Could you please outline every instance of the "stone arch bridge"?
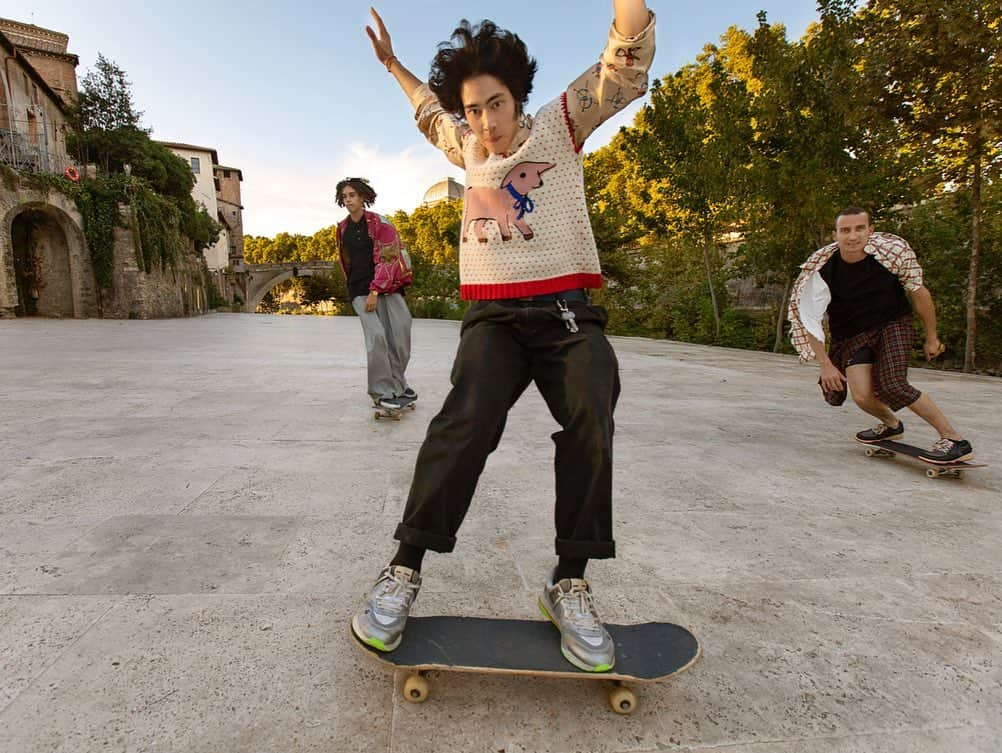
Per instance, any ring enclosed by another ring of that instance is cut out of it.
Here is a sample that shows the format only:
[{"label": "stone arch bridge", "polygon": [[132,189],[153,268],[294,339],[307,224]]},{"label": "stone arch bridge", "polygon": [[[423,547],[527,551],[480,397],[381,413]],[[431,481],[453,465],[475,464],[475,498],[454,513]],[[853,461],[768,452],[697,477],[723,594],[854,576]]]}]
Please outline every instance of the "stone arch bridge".
[{"label": "stone arch bridge", "polygon": [[244,264],[244,276],[246,288],[244,311],[254,313],[262,299],[273,287],[294,277],[305,277],[319,275],[330,275],[335,271],[340,275],[340,265],[336,262],[324,261],[263,264]]}]

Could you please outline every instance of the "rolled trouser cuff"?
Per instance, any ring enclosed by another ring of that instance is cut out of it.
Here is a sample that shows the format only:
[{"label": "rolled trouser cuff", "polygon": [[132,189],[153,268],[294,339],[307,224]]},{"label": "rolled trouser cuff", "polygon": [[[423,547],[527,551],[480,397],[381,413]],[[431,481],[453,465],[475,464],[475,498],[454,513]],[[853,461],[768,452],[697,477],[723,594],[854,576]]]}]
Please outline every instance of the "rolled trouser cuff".
[{"label": "rolled trouser cuff", "polygon": [[588,541],[556,538],[555,543],[556,556],[577,559],[607,559],[615,557],[615,541]]},{"label": "rolled trouser cuff", "polygon": [[454,550],[457,538],[428,532],[409,527],[401,523],[397,527],[393,537],[402,543],[441,553],[448,553]]}]

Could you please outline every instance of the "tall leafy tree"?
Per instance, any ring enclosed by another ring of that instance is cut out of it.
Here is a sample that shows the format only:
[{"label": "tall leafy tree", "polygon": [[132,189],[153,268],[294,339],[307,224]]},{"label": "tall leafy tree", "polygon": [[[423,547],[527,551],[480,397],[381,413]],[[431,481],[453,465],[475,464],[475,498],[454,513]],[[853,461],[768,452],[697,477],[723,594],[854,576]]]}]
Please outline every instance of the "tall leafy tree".
[{"label": "tall leafy tree", "polygon": [[637,163],[632,159],[625,142],[629,129],[621,129],[610,142],[584,157],[585,190],[592,230],[597,246],[604,278],[614,287],[627,288],[635,281],[633,271],[638,241],[650,233],[650,228],[637,205],[637,199],[647,187],[646,182],[639,175]]},{"label": "tall leafy tree", "polygon": [[823,0],[819,3],[820,19],[799,42],[788,42],[783,25],[769,24],[763,12],[753,35],[733,28],[728,34],[728,59],[733,73],[742,79],[752,96],[751,186],[747,208],[748,230],[744,256],[749,269],[761,280],[778,283],[784,290],[776,321],[774,351],[779,349],[783,339],[786,303],[800,263],[811,250],[830,241],[836,212],[848,203],[879,207],[894,205],[909,196],[908,171],[900,166],[887,123],[872,117],[859,67],[859,23],[852,0]]},{"label": "tall leafy tree", "polygon": [[966,335],[964,371],[974,370],[976,359],[979,279],[984,217],[983,194],[985,183],[997,177],[1002,163],[1002,6],[999,0],[872,0],[861,12],[866,53],[865,68],[884,116],[897,124],[906,137],[905,149],[928,157],[942,188],[962,187],[971,193],[970,251],[966,292]]},{"label": "tall leafy tree", "polygon": [[[463,206],[461,201],[453,200],[438,203],[434,205],[418,207],[409,214],[399,211],[391,218],[411,259],[414,275],[414,283],[410,294],[412,299],[429,298],[458,304],[459,277],[458,272],[458,255]],[[418,311],[422,315],[433,313],[430,309]]]},{"label": "tall leafy tree", "polygon": [[144,141],[148,141],[149,130],[141,127],[140,122],[143,113],[136,109],[132,95],[131,84],[122,68],[99,53],[95,68],[89,71],[81,83],[77,100],[72,109],[71,118],[74,130],[69,143],[82,162],[95,162],[107,172],[121,172],[123,164],[131,162],[131,155],[144,147]]},{"label": "tall leafy tree", "polygon": [[749,126],[746,91],[734,77],[728,75],[719,49],[712,45],[706,47],[698,61],[652,85],[650,102],[639,114],[634,128],[624,135],[627,153],[637,165],[639,174],[646,183],[634,196],[648,225],[664,233],[691,238],[702,250],[716,336],[721,333],[721,304],[718,297],[720,263],[717,252],[717,239],[735,223],[744,169],[748,161]]},{"label": "tall leafy tree", "polygon": [[430,205],[416,207],[410,214],[400,211],[395,214],[392,219],[404,246],[413,257],[426,259],[435,264],[457,264],[463,205],[460,200],[449,200]]}]

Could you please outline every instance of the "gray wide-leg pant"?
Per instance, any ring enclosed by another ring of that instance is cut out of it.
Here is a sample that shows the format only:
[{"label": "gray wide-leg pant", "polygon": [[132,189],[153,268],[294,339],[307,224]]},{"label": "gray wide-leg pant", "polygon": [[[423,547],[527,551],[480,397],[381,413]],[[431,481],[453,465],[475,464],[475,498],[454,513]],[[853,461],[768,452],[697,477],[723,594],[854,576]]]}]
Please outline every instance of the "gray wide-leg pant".
[{"label": "gray wide-leg pant", "polygon": [[365,312],[365,296],[354,297],[352,304],[362,325],[368,365],[368,394],[375,400],[401,395],[408,386],[405,375],[410,356],[412,318],[402,295],[395,293],[378,297],[376,312]]}]

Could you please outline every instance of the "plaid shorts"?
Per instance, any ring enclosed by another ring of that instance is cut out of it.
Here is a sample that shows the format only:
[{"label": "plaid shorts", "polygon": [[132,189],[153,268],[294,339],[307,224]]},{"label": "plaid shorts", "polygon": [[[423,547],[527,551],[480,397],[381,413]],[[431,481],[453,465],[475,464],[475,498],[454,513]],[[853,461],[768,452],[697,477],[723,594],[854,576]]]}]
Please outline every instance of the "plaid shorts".
[{"label": "plaid shorts", "polygon": [[[848,363],[861,348],[869,347],[875,355],[872,374],[874,395],[894,412],[912,404],[921,396],[921,392],[907,382],[907,368],[915,337],[912,316],[909,314],[889,323],[840,341],[833,341],[829,349],[829,356],[833,364],[844,373]],[[846,397],[846,389],[832,392],[822,389],[826,402],[833,405],[841,405]]]}]

